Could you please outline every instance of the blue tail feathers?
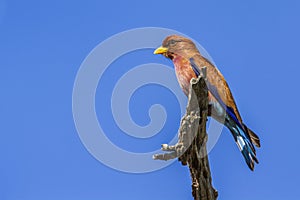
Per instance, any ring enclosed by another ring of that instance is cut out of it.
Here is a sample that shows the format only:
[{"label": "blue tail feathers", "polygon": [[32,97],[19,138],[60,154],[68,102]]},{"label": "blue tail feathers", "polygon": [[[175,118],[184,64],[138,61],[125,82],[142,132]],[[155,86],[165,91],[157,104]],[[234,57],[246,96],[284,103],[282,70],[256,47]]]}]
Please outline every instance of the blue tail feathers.
[{"label": "blue tail feathers", "polygon": [[225,123],[226,127],[228,127],[232,134],[248,166],[253,172],[254,168],[254,162],[258,163],[258,160],[256,156],[256,152],[254,146],[251,141],[249,134],[245,133],[245,130],[238,126],[237,124],[233,123],[232,124],[233,120],[229,118],[227,118]]}]

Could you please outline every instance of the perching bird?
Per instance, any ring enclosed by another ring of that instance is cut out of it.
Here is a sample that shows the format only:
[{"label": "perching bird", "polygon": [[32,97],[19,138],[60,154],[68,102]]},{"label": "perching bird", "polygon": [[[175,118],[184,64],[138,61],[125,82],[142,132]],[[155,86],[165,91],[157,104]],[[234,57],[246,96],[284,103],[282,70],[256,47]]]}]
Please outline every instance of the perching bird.
[{"label": "perching bird", "polygon": [[161,47],[157,48],[154,52],[154,54],[162,54],[173,61],[177,78],[180,85],[184,93],[188,96],[190,83],[190,80],[199,76],[201,72],[201,68],[206,67],[207,73],[207,80],[206,82],[208,90],[208,99],[211,110],[211,116],[220,122],[223,122],[226,127],[230,130],[247,164],[251,170],[254,170],[254,162],[258,163],[258,159],[256,157],[256,151],[254,145],[260,148],[260,142],[259,137],[244,124],[241,117],[232,94],[228,85],[220,71],[208,60],[202,56],[192,41],[184,37],[176,35],[171,35],[164,39]]}]

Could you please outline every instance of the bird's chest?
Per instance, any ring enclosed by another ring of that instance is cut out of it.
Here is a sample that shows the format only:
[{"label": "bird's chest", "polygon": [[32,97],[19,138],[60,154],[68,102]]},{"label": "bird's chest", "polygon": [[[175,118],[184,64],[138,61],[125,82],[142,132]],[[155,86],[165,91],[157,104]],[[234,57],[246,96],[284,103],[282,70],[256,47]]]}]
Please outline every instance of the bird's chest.
[{"label": "bird's chest", "polygon": [[186,59],[181,57],[177,57],[173,59],[173,61],[175,69],[176,76],[178,80],[180,86],[185,94],[188,95],[190,83],[190,80],[193,78],[197,78],[191,66],[189,61]]}]

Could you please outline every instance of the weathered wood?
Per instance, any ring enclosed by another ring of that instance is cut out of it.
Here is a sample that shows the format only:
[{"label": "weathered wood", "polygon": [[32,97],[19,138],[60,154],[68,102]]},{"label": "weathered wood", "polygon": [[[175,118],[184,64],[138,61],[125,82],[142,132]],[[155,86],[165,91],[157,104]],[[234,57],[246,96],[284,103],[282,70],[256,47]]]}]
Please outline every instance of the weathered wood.
[{"label": "weathered wood", "polygon": [[162,144],[162,151],[169,151],[169,153],[154,155],[154,159],[163,160],[169,160],[178,157],[178,160],[181,161],[182,165],[188,165],[192,181],[192,194],[195,200],[213,200],[217,199],[218,193],[213,187],[206,146],[207,139],[206,124],[208,113],[208,93],[205,81],[205,71],[196,79],[192,79],[191,82],[187,108],[186,109],[186,113],[181,120],[178,143],[173,146],[169,146],[166,144]]}]

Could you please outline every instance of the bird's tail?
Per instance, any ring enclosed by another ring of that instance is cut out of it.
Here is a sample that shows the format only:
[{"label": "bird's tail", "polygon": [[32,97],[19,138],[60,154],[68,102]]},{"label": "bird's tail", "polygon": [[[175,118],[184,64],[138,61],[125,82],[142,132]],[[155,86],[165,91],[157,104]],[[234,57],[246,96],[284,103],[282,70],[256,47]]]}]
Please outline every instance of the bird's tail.
[{"label": "bird's tail", "polygon": [[260,140],[258,136],[250,129],[244,124],[243,125],[244,129],[245,129],[250,137],[251,141],[256,147],[260,147],[261,146],[260,144]]},{"label": "bird's tail", "polygon": [[[249,129],[244,125],[243,129],[235,123],[231,123],[234,121],[227,119],[225,123],[226,127],[230,130],[242,154],[249,168],[253,171],[254,169],[254,162],[258,163],[258,160],[256,156],[256,151],[252,143],[252,139],[253,140],[257,142],[253,142],[256,146],[260,146],[259,140],[256,134],[255,134]],[[252,135],[250,134],[253,133]]]}]

